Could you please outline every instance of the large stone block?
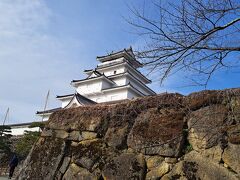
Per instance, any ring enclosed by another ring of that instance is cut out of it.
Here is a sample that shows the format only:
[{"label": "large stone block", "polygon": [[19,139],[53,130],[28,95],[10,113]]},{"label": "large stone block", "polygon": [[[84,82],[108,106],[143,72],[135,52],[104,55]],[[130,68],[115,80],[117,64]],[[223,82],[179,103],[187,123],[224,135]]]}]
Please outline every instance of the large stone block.
[{"label": "large stone block", "polygon": [[163,176],[163,175],[167,174],[170,170],[170,165],[168,163],[164,162],[157,167],[153,169],[149,172],[148,172],[146,176],[146,180],[157,180]]},{"label": "large stone block", "polygon": [[63,161],[59,171],[63,174],[65,173],[68,167],[71,160],[71,158],[69,157],[65,157]]},{"label": "large stone block", "polygon": [[222,104],[223,100],[224,102],[224,97],[226,94],[224,92],[220,91],[208,90],[204,90],[206,91],[196,92],[192,93],[185,97],[184,100],[185,104],[189,110],[196,110],[201,108],[204,107],[215,104]]},{"label": "large stone block", "polygon": [[186,156],[185,154],[184,160],[176,164],[174,167],[168,174],[164,175],[162,179],[172,179],[177,177],[179,179],[194,179],[215,180],[229,180],[229,179],[233,180],[237,180],[238,178],[234,173],[230,171],[226,168],[219,164],[211,161],[207,158],[202,157],[201,154],[198,153],[194,151],[189,152]]},{"label": "large stone block", "polygon": [[[228,142],[229,142],[233,144],[239,144],[240,146],[240,123],[230,126],[228,126],[227,129]],[[239,116],[239,120],[240,122],[240,118]],[[240,110],[239,113],[240,115]]]},{"label": "large stone block", "polygon": [[166,110],[156,108],[152,108],[143,112],[138,116],[132,129],[128,137],[127,143],[130,148],[140,151],[147,155],[159,155],[172,157],[176,157],[180,154],[183,141],[183,129],[184,121],[183,123],[184,113],[179,109],[172,109]]},{"label": "large stone block", "polygon": [[69,167],[65,174],[64,175],[62,179],[63,180],[98,180],[98,178],[100,177],[96,176],[85,169],[76,165],[77,164],[72,163]]},{"label": "large stone block", "polygon": [[110,180],[137,179],[141,180],[144,179],[144,174],[146,170],[146,166],[145,164],[144,157],[141,155],[137,155],[130,153],[123,153],[125,154],[120,154],[120,155],[109,160],[106,164],[103,170],[102,174],[104,179]]},{"label": "large stone block", "polygon": [[53,135],[58,138],[64,139],[68,138],[69,134],[69,133],[64,130],[54,130]]},{"label": "large stone block", "polygon": [[222,158],[224,162],[225,163],[232,169],[236,172],[240,174],[240,145],[234,144],[229,143],[227,147],[224,150],[223,156]]},{"label": "large stone block", "polygon": [[42,138],[41,138],[38,143],[34,146],[31,152],[27,158],[26,162],[24,162],[24,166],[20,173],[16,179],[22,180],[22,179],[26,180],[39,179],[50,180],[54,179],[54,178],[58,171],[58,168],[61,164],[62,160],[64,157],[66,145],[63,139],[57,138],[45,138],[43,142]]},{"label": "large stone block", "polygon": [[91,157],[87,157],[83,156],[83,157],[78,158],[80,159],[76,159],[74,160],[76,164],[80,165],[80,166],[85,168],[89,170],[91,170],[91,169],[96,161],[97,159]]},{"label": "large stone block", "polygon": [[97,137],[97,133],[85,131],[83,131],[81,135],[82,139],[85,140],[89,140],[93,139]]},{"label": "large stone block", "polygon": [[68,138],[66,139],[73,141],[81,141],[83,138],[80,132],[81,131],[71,131],[69,134]]},{"label": "large stone block", "polygon": [[195,111],[189,114],[188,124],[189,132],[188,139],[194,150],[200,151],[201,149],[205,149],[210,148],[218,144],[220,144],[224,140],[223,131],[228,122],[226,121],[227,117],[227,112],[228,112],[227,108],[223,105],[212,105],[205,107]]},{"label": "large stone block", "polygon": [[109,107],[107,106],[81,106],[81,107],[62,110],[52,114],[49,120],[46,124],[46,128],[47,127],[51,129],[63,129],[67,131],[72,130],[81,131],[89,131],[98,133],[99,136],[103,136],[107,130],[107,126],[109,118]]},{"label": "large stone block", "polygon": [[222,149],[219,145],[212,147],[208,149],[204,149],[200,151],[200,153],[203,157],[207,158],[211,161],[218,163],[220,163],[221,162],[223,150]]},{"label": "large stone block", "polygon": [[51,137],[53,134],[53,130],[51,129],[44,129],[41,134],[42,137]]},{"label": "large stone block", "polygon": [[127,147],[127,145],[126,140],[127,142],[127,136],[129,131],[128,128],[129,130],[129,125],[126,125],[122,127],[113,128],[109,128],[106,134],[105,139],[109,146],[114,147],[120,149],[128,148]]},{"label": "large stone block", "polygon": [[110,156],[111,150],[106,148],[108,147],[106,145],[102,140],[96,139],[92,139],[94,140],[86,140],[72,146],[71,147],[70,151],[72,156],[72,160],[74,163],[91,171],[93,170],[93,167],[96,163],[97,167],[94,167],[95,169],[99,167],[99,166],[103,166],[105,164],[105,160]]},{"label": "large stone block", "polygon": [[233,91],[231,91],[231,93],[229,93],[230,98],[229,96],[227,100],[228,102],[228,107],[230,110],[228,114],[228,117],[231,121],[232,119],[233,124],[240,124],[240,91],[239,88],[237,92],[237,90]]},{"label": "large stone block", "polygon": [[145,158],[147,165],[148,170],[151,170],[156,167],[160,165],[164,161],[164,157],[158,156],[145,156]]}]

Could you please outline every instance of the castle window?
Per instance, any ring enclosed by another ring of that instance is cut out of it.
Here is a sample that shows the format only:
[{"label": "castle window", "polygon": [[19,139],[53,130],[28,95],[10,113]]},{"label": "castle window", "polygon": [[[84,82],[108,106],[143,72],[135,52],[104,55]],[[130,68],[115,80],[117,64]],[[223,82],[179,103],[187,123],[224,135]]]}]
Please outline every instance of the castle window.
[{"label": "castle window", "polygon": [[116,72],[118,71],[114,71],[114,74],[118,73]]}]

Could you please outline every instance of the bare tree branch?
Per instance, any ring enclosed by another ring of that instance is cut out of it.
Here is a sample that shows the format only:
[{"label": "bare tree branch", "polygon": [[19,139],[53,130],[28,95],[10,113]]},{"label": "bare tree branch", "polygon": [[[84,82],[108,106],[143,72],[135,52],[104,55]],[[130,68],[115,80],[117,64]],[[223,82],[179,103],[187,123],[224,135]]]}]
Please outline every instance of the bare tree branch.
[{"label": "bare tree branch", "polygon": [[[240,52],[240,2],[233,0],[208,0],[204,1],[200,0],[181,0],[181,2],[174,2],[162,3],[158,1],[153,1],[153,6],[155,9],[148,17],[145,11],[143,13],[134,7],[130,8],[135,18],[127,21],[140,32],[140,34],[147,39],[147,44],[140,51],[136,52],[137,57],[141,59],[144,65],[151,67],[149,74],[158,71],[161,77],[161,82],[162,82],[173,73],[180,71],[190,71],[204,77],[204,82],[198,83],[206,86],[213,74],[221,68],[230,67],[228,59],[228,55],[234,53],[235,56],[239,56]],[[239,58],[231,59],[231,62],[239,62]],[[198,78],[192,81],[198,82]]]}]

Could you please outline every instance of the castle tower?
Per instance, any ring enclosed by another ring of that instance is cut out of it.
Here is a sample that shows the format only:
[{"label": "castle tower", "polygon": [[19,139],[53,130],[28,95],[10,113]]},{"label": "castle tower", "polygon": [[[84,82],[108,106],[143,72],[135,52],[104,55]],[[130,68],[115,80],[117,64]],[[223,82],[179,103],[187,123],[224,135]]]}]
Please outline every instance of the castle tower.
[{"label": "castle tower", "polygon": [[[142,74],[138,69],[143,66],[140,62],[136,60],[135,56],[131,48],[112,53],[108,55],[102,56],[98,56],[97,59],[99,63],[96,68],[84,71],[87,76],[86,79],[72,80],[71,84],[75,89],[75,93],[61,96],[57,96],[57,99],[61,101],[62,105],[61,108],[68,108],[81,106],[88,105],[93,105],[97,103],[116,103],[123,100],[132,99],[138,97],[152,95],[157,94],[147,86],[151,81]],[[36,113],[41,116],[46,116],[45,120],[46,120],[53,111],[49,110],[45,112],[38,112]],[[48,112],[47,117],[46,112]]]}]

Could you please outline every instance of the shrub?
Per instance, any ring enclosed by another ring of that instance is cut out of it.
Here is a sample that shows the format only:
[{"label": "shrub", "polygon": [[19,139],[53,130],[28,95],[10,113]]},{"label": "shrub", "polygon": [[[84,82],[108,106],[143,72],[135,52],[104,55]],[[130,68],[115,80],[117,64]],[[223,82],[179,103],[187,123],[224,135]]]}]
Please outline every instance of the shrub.
[{"label": "shrub", "polygon": [[1,125],[0,128],[0,152],[3,153],[9,153],[11,149],[11,140],[10,142],[11,134],[10,136],[11,131],[11,127],[9,126]]},{"label": "shrub", "polygon": [[23,158],[27,158],[26,157],[30,151],[33,145],[39,137],[40,133],[41,132],[37,132],[25,131],[25,133],[23,137],[17,142],[15,148],[16,152],[20,158],[25,159]]}]

